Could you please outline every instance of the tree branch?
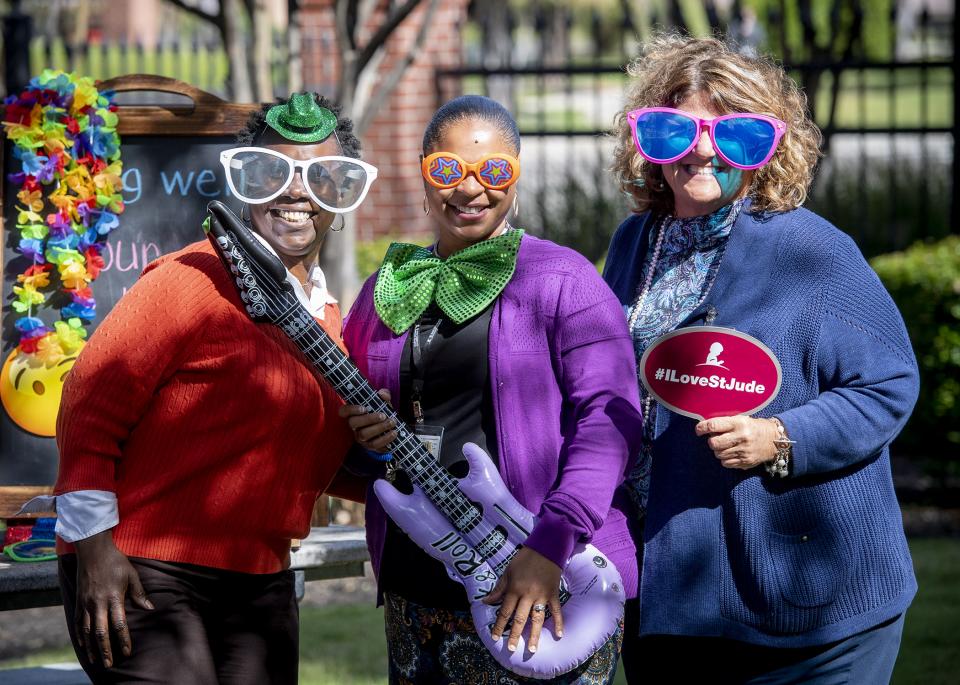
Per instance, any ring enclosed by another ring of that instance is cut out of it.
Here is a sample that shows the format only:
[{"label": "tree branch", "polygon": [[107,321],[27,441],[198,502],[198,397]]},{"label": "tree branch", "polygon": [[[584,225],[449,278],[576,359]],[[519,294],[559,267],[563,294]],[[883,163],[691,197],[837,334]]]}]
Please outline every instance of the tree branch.
[{"label": "tree branch", "polygon": [[816,28],[813,19],[813,13],[810,0],[802,0],[798,5],[798,11],[803,32],[804,42],[810,49],[810,57],[811,61],[821,61],[825,52],[817,42]]},{"label": "tree branch", "polygon": [[[793,53],[787,36],[786,5],[786,0],[779,0],[779,21],[775,23],[779,26],[779,37],[783,52],[782,58],[785,64],[790,64],[793,62]],[[768,25],[775,25],[772,21]],[[769,11],[768,13],[768,19],[770,19]]]},{"label": "tree branch", "polygon": [[356,37],[354,33],[355,26],[350,26],[350,14],[356,14],[352,10],[355,3],[350,0],[337,0],[335,7],[335,30],[342,55],[348,49],[352,51],[356,49]]},{"label": "tree branch", "polygon": [[185,4],[184,0],[167,0],[168,3],[192,15],[215,24],[223,33],[224,17],[223,3],[221,2],[218,14],[210,14],[197,7],[191,5]]},{"label": "tree branch", "polygon": [[358,74],[364,68],[378,48],[384,44],[391,34],[404,19],[420,4],[421,0],[408,0],[392,14],[387,17],[360,52],[357,59],[357,68]]},{"label": "tree branch", "polygon": [[684,33],[690,33],[689,28],[685,19],[683,11],[678,0],[671,0],[668,4],[668,15],[670,23]]},{"label": "tree branch", "polygon": [[705,12],[709,26],[713,35],[718,35],[724,27],[714,0],[705,0],[704,5]]},{"label": "tree branch", "polygon": [[356,134],[361,137],[371,123],[376,113],[389,98],[401,80],[406,70],[414,60],[425,42],[433,17],[439,5],[439,0],[430,0],[415,40],[401,60],[398,61],[376,90],[375,94],[368,102],[356,125]]},{"label": "tree branch", "polygon": [[[847,42],[839,59],[841,63],[852,60],[855,48],[862,43],[863,21],[863,10],[859,0],[850,0],[850,8],[852,12],[851,22],[848,31]],[[832,79],[828,120],[828,129],[832,129],[836,121],[836,115],[838,107],[840,90],[840,71],[834,71]],[[838,8],[832,18],[832,23],[835,28],[839,27],[839,19],[840,11]],[[823,145],[824,152],[828,152],[831,141],[829,137],[825,137]],[[839,42],[839,35],[836,41]]]},{"label": "tree branch", "polygon": [[362,27],[367,26],[370,19],[380,2],[380,0],[355,0],[355,22],[357,26]]},{"label": "tree branch", "polygon": [[345,114],[350,116],[352,107],[352,97],[348,98],[347,90],[351,87],[355,72],[353,68],[356,52],[353,38],[347,24],[347,12],[349,0],[339,0],[336,5],[335,22],[335,34],[341,62],[335,98],[345,109]]},{"label": "tree branch", "polygon": [[243,3],[246,10],[251,21],[251,24],[253,24],[255,15],[255,0],[243,0]]}]

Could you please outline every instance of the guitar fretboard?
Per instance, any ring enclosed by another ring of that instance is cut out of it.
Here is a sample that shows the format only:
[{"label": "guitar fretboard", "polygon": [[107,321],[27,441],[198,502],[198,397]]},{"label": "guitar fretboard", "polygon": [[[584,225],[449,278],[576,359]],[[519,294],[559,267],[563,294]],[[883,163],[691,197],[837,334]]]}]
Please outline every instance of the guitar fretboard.
[{"label": "guitar fretboard", "polygon": [[[455,480],[407,427],[405,423],[377,393],[344,352],[300,303],[294,293],[274,286],[272,278],[262,270],[254,259],[242,259],[256,281],[256,293],[241,293],[244,300],[264,312],[264,316],[283,329],[337,392],[347,403],[367,407],[373,412],[379,412],[392,419],[396,425],[397,437],[388,447],[397,463],[424,492],[459,531],[467,533],[481,521],[482,513],[458,488]],[[234,245],[232,252],[239,254],[235,237],[227,233]]]}]

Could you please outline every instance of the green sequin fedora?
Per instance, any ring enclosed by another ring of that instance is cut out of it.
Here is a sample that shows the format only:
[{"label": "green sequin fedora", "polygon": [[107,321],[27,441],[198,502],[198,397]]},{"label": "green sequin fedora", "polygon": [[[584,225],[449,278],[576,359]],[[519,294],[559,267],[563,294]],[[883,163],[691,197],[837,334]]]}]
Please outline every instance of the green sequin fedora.
[{"label": "green sequin fedora", "polygon": [[265,118],[268,125],[284,137],[292,141],[308,143],[319,142],[327,138],[337,126],[336,116],[328,109],[320,106],[310,92],[292,94],[287,103],[275,105],[268,110]]}]

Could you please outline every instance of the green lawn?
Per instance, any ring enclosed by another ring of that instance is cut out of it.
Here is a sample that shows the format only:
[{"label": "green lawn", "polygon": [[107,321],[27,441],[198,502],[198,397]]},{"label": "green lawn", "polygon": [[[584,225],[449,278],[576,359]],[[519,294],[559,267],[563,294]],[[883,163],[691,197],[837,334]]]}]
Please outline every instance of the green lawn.
[{"label": "green lawn", "polygon": [[382,610],[369,605],[346,605],[327,607],[310,607],[301,609],[301,646],[300,681],[302,685],[386,685],[386,649]]},{"label": "green lawn", "polygon": [[[960,669],[960,557],[960,539],[923,539],[910,542],[921,590],[908,613],[902,646],[893,682],[897,685],[944,685],[955,682]],[[325,607],[304,607],[301,612],[301,684],[306,685],[385,685],[386,657],[381,610],[368,605],[340,605]],[[36,654],[22,660],[0,662],[0,669],[70,660],[74,657],[69,649]],[[619,674],[615,684],[624,685],[623,674]]]},{"label": "green lawn", "polygon": [[[893,681],[894,685],[947,685],[955,682],[960,667],[960,539],[917,539],[910,542],[920,589],[908,614],[902,645]],[[301,684],[306,685],[385,685],[385,645],[381,612],[368,606],[343,606],[339,607],[304,609],[302,614],[301,655]],[[621,671],[614,685],[626,685]]]},{"label": "green lawn", "polygon": [[919,539],[911,541],[910,546],[920,589],[907,615],[903,640],[893,680],[896,685],[934,685],[955,683],[960,672],[960,572],[960,539]]}]

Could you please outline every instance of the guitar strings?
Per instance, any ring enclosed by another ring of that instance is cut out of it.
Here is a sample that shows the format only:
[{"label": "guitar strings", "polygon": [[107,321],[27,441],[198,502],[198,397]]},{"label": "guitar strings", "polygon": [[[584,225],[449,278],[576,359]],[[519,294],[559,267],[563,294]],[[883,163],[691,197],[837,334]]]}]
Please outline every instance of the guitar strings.
[{"label": "guitar strings", "polygon": [[[501,554],[508,543],[515,547],[493,568],[499,577],[518,550],[515,544],[483,518],[481,512],[461,491],[453,478],[429,453],[418,438],[411,434],[390,406],[384,402],[355,366],[312,317],[304,313],[294,295],[275,286],[272,278],[255,259],[241,257],[254,279],[256,286],[243,283],[243,273],[237,274],[241,288],[258,289],[268,297],[261,297],[260,302],[269,309],[269,319],[278,322],[309,358],[315,363],[341,396],[350,403],[369,406],[393,419],[397,427],[397,437],[389,447],[398,453],[400,464],[428,494],[450,521],[484,560],[491,560]],[[288,318],[298,323],[289,332],[284,325]],[[232,248],[227,256],[235,250],[239,253],[236,239],[229,238]],[[412,460],[413,470],[405,462]],[[315,356],[316,348],[324,348]],[[247,299],[253,299],[248,291]]]}]

